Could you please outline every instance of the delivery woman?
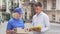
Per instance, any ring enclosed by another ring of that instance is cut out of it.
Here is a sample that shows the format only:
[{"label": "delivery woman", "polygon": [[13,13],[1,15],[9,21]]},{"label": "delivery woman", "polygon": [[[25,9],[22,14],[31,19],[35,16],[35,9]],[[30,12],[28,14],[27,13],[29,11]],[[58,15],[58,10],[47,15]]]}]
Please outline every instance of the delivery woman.
[{"label": "delivery woman", "polygon": [[13,18],[11,18],[8,22],[6,32],[6,34],[13,34],[14,33],[14,29],[17,28],[22,28],[23,30],[24,26],[24,23],[22,19],[23,18],[21,18],[23,13],[21,8],[16,8],[15,10],[14,8],[13,14]]}]

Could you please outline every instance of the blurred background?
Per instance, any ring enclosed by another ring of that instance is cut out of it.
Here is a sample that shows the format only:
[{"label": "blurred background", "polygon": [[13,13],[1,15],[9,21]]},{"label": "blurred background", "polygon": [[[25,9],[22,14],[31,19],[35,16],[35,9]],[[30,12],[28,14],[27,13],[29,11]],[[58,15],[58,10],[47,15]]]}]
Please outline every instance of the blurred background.
[{"label": "blurred background", "polygon": [[43,7],[42,11],[44,11],[49,17],[51,22],[58,23],[60,23],[60,0],[1,0],[0,3],[0,17],[1,19],[0,20],[5,21],[3,20],[7,20],[8,21],[12,16],[11,15],[13,11],[16,7],[21,7],[24,12],[23,20],[24,19],[25,21],[25,19],[29,21],[35,13],[34,10],[33,4],[34,2],[38,2],[38,1],[42,3]]},{"label": "blurred background", "polygon": [[[5,33],[6,25],[7,23],[10,18],[12,18],[12,14],[13,10],[17,7],[21,7],[24,13],[23,16],[23,18],[26,23],[30,23],[33,15],[35,14],[34,10],[33,3],[37,2],[41,2],[43,6],[42,9],[43,7],[42,11],[46,13],[49,17],[51,24],[52,28],[51,26],[51,31],[57,33],[55,32],[59,33],[60,31],[60,0],[0,0],[0,30],[1,28],[0,32],[1,34],[4,30]],[[57,31],[54,31],[55,30]],[[51,34],[51,33],[50,32],[50,34]]]}]

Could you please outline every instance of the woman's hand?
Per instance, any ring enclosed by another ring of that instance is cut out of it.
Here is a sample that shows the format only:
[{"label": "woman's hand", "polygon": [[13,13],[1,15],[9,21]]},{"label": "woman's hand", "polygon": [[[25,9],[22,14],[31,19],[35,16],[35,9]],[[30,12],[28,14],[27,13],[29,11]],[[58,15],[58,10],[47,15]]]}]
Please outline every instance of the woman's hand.
[{"label": "woman's hand", "polygon": [[11,34],[11,33],[15,34],[17,32],[13,30],[6,30],[6,34]]},{"label": "woman's hand", "polygon": [[30,28],[29,31],[33,31],[33,28]]}]

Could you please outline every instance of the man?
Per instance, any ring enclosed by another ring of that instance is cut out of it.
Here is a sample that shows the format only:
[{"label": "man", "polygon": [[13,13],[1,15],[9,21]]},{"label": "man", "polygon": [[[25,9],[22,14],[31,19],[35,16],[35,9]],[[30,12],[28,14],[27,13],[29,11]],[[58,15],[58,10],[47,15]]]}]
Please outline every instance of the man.
[{"label": "man", "polygon": [[11,18],[8,22],[7,27],[6,34],[14,34],[15,33],[14,29],[17,28],[22,28],[23,30],[24,26],[24,23],[21,17],[23,13],[21,8],[17,7],[19,8],[14,9],[13,14],[13,18]]},{"label": "man", "polygon": [[48,15],[43,12],[42,11],[42,4],[39,2],[37,2],[33,5],[35,6],[35,10],[36,14],[33,16],[32,23],[34,27],[37,26],[41,26],[43,28],[39,30],[40,29],[34,28],[30,28],[30,32],[32,30],[34,30],[33,34],[42,34],[47,31],[50,27],[50,24]]}]

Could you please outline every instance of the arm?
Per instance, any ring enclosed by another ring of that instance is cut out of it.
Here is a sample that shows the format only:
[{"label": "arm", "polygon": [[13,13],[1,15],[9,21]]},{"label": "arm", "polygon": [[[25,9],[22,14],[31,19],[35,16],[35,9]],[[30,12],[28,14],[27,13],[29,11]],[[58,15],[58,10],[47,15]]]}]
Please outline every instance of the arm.
[{"label": "arm", "polygon": [[10,34],[14,32],[14,30],[12,30],[12,26],[10,22],[8,22],[6,32],[6,34]]},{"label": "arm", "polygon": [[6,34],[16,33],[14,31],[14,30],[6,30]]},{"label": "arm", "polygon": [[45,16],[44,19],[44,24],[45,28],[40,31],[43,32],[47,31],[50,27],[49,17],[47,16]]},{"label": "arm", "polygon": [[33,16],[32,23],[32,28],[31,26],[30,31],[36,31],[40,32],[42,30],[40,28],[36,28],[34,25],[35,23],[34,22],[35,18]]},{"label": "arm", "polygon": [[34,26],[33,17],[32,19],[32,23],[30,24],[32,24],[30,28],[29,27],[29,31],[32,31],[34,29],[32,27]]}]

